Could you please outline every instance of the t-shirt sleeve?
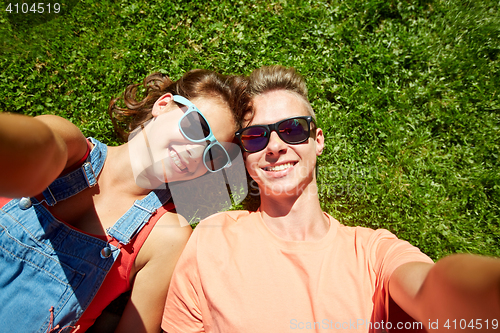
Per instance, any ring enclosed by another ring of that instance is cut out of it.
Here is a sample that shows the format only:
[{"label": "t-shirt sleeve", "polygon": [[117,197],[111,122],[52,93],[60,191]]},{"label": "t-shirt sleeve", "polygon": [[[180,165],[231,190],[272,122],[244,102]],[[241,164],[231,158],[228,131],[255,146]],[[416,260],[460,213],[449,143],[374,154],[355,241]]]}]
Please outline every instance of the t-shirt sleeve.
[{"label": "t-shirt sleeve", "polygon": [[161,328],[168,333],[176,333],[205,332],[202,317],[200,302],[200,298],[203,294],[202,292],[197,263],[196,247],[197,243],[197,233],[196,229],[191,236],[185,248],[178,261],[172,277],[164,310]]},{"label": "t-shirt sleeve", "polygon": [[420,262],[433,263],[432,259],[423,253],[416,247],[406,241],[399,239],[393,234],[387,230],[383,229],[379,229],[374,232],[370,238],[371,260],[376,276],[376,289],[374,297],[374,313],[377,317],[388,319],[389,291],[389,281],[392,274],[398,267],[406,263],[413,262]]},{"label": "t-shirt sleeve", "polygon": [[378,273],[378,277],[381,278],[384,283],[387,283],[394,270],[405,263],[412,262],[426,262],[433,263],[433,261],[416,247],[404,240],[399,239],[393,234],[387,230],[383,229],[377,229],[373,234],[370,241],[371,245],[372,260],[375,269]]}]

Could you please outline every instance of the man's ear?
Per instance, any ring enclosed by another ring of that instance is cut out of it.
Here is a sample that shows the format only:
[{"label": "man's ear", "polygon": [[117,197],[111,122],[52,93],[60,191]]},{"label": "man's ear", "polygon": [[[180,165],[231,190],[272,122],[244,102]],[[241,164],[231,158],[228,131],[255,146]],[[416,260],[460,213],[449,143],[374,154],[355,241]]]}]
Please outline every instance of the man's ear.
[{"label": "man's ear", "polygon": [[164,113],[167,112],[167,108],[169,104],[174,103],[173,98],[173,94],[169,93],[167,93],[158,98],[158,99],[155,103],[152,110],[152,115],[155,117],[159,116],[159,115]]},{"label": "man's ear", "polygon": [[324,135],[322,129],[318,128],[316,130],[316,135],[315,139],[316,145],[316,155],[319,156],[321,155],[324,148]]}]

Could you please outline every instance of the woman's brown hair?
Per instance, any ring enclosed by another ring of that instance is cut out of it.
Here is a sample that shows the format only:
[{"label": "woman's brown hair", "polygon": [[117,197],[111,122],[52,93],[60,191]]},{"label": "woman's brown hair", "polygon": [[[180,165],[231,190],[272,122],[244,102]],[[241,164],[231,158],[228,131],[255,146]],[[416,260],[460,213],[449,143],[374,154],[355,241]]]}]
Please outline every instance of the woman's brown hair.
[{"label": "woman's brown hair", "polygon": [[[134,84],[127,87],[123,95],[110,101],[108,111],[113,123],[115,131],[122,140],[126,141],[129,133],[142,124],[152,118],[151,112],[155,103],[160,97],[166,93],[170,93],[174,95],[179,95],[189,99],[197,97],[214,97],[219,99],[229,106],[237,126],[236,130],[241,128],[245,111],[246,99],[245,89],[247,84],[247,78],[239,76],[225,76],[212,71],[200,69],[196,69],[185,73],[180,79],[174,82],[166,76],[160,73],[153,73],[145,78],[142,85],[145,89],[145,97],[141,100],[137,100],[137,91],[141,84]],[[123,98],[124,107],[121,107],[116,104]]]}]

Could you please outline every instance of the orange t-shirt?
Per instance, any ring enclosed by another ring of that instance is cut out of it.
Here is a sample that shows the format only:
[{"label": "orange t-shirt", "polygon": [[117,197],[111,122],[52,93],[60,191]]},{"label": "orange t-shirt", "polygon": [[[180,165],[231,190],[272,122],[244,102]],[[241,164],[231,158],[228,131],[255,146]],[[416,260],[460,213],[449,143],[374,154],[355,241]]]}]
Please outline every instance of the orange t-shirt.
[{"label": "orange t-shirt", "polygon": [[388,281],[393,271],[402,264],[414,261],[433,263],[431,259],[407,242],[399,239],[387,230],[344,226],[327,214],[330,222],[330,228],[326,236],[318,241],[288,241],[275,236],[264,223],[259,212],[234,211],[217,214],[203,221],[197,226],[177,264],[170,286],[161,327],[169,333],[207,332],[272,333],[305,331],[310,332],[329,332],[335,330],[347,330],[357,332],[381,331],[388,318]]}]

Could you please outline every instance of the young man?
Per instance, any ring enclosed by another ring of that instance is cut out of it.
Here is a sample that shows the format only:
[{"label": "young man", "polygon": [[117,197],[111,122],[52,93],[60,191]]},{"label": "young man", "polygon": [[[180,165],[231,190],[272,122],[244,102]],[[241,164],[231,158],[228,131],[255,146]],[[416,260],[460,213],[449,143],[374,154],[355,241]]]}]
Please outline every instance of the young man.
[{"label": "young man", "polygon": [[314,114],[308,101],[305,81],[292,69],[275,66],[259,69],[251,73],[249,91],[252,112],[246,128],[237,132],[245,157],[246,169],[259,186],[261,205],[257,212],[235,211],[217,214],[200,223],[191,237],[178,263],[172,279],[163,317],[162,328],[169,333],[204,332],[259,333],[276,332],[349,330],[355,332],[388,331],[402,329],[413,331],[421,329],[449,331],[468,325],[465,329],[499,329],[500,311],[500,260],[466,255],[449,256],[435,264],[416,248],[387,231],[344,226],[320,209],[315,174],[316,160],[324,148],[324,134],[315,124]]}]

